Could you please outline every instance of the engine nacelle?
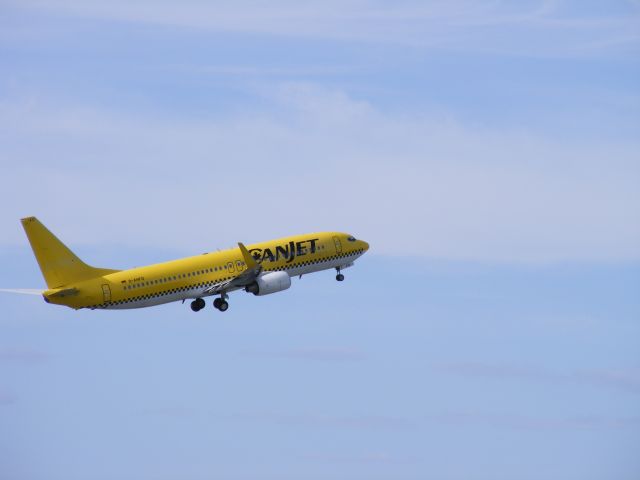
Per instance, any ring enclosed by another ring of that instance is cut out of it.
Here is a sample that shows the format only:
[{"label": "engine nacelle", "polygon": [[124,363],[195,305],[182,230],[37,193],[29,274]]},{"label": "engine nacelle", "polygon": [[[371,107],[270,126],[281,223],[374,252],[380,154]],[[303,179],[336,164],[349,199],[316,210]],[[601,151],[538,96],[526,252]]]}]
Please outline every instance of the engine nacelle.
[{"label": "engine nacelle", "polygon": [[286,272],[281,271],[279,272],[273,272],[267,273],[258,277],[255,282],[245,287],[245,291],[252,293],[257,296],[261,296],[274,293],[288,289],[291,285],[291,279]]}]

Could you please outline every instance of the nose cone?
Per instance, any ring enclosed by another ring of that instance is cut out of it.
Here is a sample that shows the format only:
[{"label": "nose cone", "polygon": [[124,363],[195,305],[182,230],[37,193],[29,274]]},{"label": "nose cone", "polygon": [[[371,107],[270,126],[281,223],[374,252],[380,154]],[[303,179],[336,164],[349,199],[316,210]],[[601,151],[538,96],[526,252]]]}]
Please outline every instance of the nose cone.
[{"label": "nose cone", "polygon": [[361,240],[360,243],[361,241],[362,248],[365,252],[369,250],[369,244],[366,242]]}]

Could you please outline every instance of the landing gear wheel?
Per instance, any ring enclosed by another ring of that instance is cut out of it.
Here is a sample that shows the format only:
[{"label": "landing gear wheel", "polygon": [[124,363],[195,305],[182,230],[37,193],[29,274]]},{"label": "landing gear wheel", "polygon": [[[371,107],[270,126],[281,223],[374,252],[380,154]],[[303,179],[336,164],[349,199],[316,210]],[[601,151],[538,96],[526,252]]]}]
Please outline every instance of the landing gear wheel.
[{"label": "landing gear wheel", "polygon": [[215,308],[222,312],[226,311],[229,307],[228,303],[224,298],[220,297],[214,300],[213,305]]},{"label": "landing gear wheel", "polygon": [[344,280],[344,275],[340,273],[336,275],[336,280],[340,282]]},{"label": "landing gear wheel", "polygon": [[197,312],[205,307],[206,303],[205,302],[202,298],[198,298],[193,301],[190,304],[192,311]]}]

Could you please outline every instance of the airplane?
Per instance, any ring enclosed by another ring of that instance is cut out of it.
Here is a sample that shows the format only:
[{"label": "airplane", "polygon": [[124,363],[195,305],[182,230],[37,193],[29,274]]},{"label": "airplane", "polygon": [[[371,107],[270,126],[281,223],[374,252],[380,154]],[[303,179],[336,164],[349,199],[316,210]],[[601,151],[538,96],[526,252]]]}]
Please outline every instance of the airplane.
[{"label": "airplane", "polygon": [[268,295],[288,289],[291,285],[291,278],[325,270],[336,269],[336,281],[344,281],[342,270],[349,267],[369,249],[369,244],[346,233],[324,232],[282,238],[246,246],[241,242],[234,248],[126,270],[118,270],[92,267],[82,261],[35,217],[27,217],[21,221],[48,288],[44,290],[4,290],[22,293],[34,293],[42,295],[47,303],[66,306],[75,309],[99,309],[116,310],[148,307],[178,301],[191,300],[191,309],[196,313],[206,306],[205,297],[216,296],[212,303],[217,310],[224,312],[229,308],[228,295],[232,291],[243,290],[257,296]]}]

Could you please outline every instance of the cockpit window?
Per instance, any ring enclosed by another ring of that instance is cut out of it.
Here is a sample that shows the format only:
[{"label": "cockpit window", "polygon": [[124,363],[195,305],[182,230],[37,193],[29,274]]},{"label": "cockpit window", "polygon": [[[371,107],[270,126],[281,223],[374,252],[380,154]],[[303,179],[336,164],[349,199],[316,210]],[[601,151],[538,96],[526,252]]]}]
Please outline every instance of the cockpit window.
[{"label": "cockpit window", "polygon": [[350,236],[346,239],[351,242],[355,242],[357,240],[352,236]]}]

